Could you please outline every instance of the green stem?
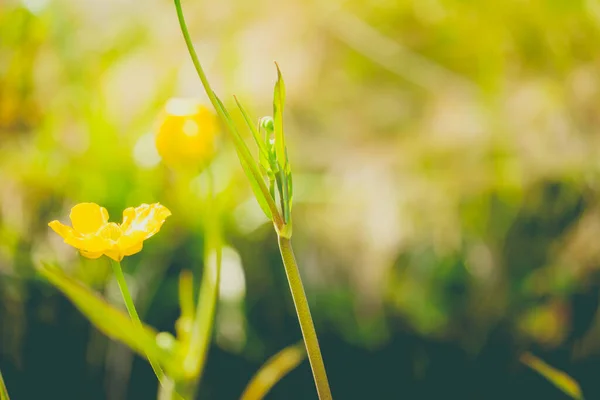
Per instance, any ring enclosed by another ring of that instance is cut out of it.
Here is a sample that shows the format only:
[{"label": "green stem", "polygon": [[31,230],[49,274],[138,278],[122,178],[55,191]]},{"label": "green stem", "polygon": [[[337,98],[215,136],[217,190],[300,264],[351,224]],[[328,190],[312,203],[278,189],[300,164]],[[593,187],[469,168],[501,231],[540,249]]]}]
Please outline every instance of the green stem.
[{"label": "green stem", "polygon": [[328,400],[332,399],[328,380],[311,314],[306,296],[293,251],[291,241],[289,238],[278,236],[278,242],[292,296],[296,310],[313,375],[320,400]]},{"label": "green stem", "polygon": [[205,267],[199,290],[195,316],[192,327],[189,351],[184,361],[184,371],[191,379],[187,386],[185,393],[193,398],[200,379],[201,379],[211,341],[220,284],[222,250],[219,225],[219,214],[217,202],[214,197],[214,187],[211,173],[208,169],[208,200],[205,235],[204,263]]},{"label": "green stem", "polygon": [[241,162],[247,165],[265,199],[270,210],[274,221],[275,226],[279,229],[284,227],[284,222],[278,211],[276,204],[271,197],[258,168],[251,154],[237,130],[233,122],[213,91],[202,67],[192,42],[183,13],[180,0],[174,0],[174,2],[180,26],[186,45],[194,66],[205,91],[208,96],[211,103],[219,116],[230,132],[234,140]]},{"label": "green stem", "polygon": [[[111,264],[119,287],[128,312],[133,322],[142,328],[142,323],[136,309],[125,279],[120,262],[115,261],[111,259]],[[155,374],[162,386],[164,380],[164,374],[159,364],[153,358],[146,354],[148,360]]]},{"label": "green stem", "polygon": [[176,385],[174,381],[168,377],[165,377],[162,384],[160,385],[157,400],[188,400],[192,398],[190,397],[183,398],[185,397],[180,396],[176,390]]}]

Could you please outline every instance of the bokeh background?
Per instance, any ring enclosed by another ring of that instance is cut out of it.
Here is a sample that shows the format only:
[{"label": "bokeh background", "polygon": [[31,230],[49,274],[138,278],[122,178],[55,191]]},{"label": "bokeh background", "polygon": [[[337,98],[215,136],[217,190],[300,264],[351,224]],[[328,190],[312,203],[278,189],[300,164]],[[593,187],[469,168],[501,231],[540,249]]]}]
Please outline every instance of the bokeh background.
[{"label": "bokeh background", "polygon": [[[236,93],[257,116],[270,114],[276,59],[287,82],[286,132],[295,181],[294,232],[295,247],[336,399],[438,399],[567,398],[517,359],[528,350],[577,379],[588,399],[600,398],[600,322],[597,314],[600,283],[600,51],[600,5],[594,0],[520,0],[464,2],[459,0],[297,1],[184,1],[184,7],[197,49],[216,91],[229,103]],[[171,331],[178,316],[177,277],[183,268],[202,273],[202,209],[205,173],[182,177],[162,164],[153,144],[157,123],[167,99],[175,96],[205,98],[182,40],[172,2],[165,0],[3,0],[0,4],[0,365],[13,399],[155,399],[156,383],[149,365],[122,346],[105,338],[56,290],[35,274],[40,260],[53,261],[118,304],[119,294],[105,261],[83,259],[46,226],[51,219],[66,220],[70,206],[90,200],[106,206],[113,217],[129,206],[159,201],[174,211],[161,232],[147,243],[143,252],[124,260],[144,320],[161,330]],[[215,334],[199,399],[237,399],[253,374],[269,356],[301,338],[273,233],[252,196],[228,137],[223,134],[211,167],[223,202],[224,276]],[[316,399],[307,361],[276,385],[271,399]]]}]

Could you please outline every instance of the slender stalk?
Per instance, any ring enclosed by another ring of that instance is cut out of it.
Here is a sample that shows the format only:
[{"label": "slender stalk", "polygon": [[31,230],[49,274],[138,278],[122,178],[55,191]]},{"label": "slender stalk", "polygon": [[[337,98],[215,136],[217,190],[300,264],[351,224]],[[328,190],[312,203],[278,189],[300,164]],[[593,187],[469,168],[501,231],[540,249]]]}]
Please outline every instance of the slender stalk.
[{"label": "slender stalk", "polygon": [[157,399],[160,400],[188,400],[192,398],[185,398],[179,395],[176,391],[176,385],[174,381],[166,376],[159,388]]},{"label": "slender stalk", "polygon": [[[115,261],[111,259],[111,264],[119,287],[128,312],[133,322],[137,324],[141,329],[142,323],[136,309],[125,279],[120,262]],[[146,354],[146,356],[155,374],[162,386],[164,380],[164,374],[159,364],[153,358]]]},{"label": "slender stalk", "polygon": [[220,230],[218,204],[214,197],[214,186],[211,172],[208,168],[208,189],[206,213],[205,243],[204,256],[205,268],[199,290],[195,317],[193,322],[189,349],[184,362],[184,371],[192,379],[186,385],[185,393],[193,398],[202,375],[211,341],[220,284],[222,251]]},{"label": "slender stalk", "polygon": [[180,0],[174,0],[174,2],[180,26],[186,45],[194,66],[206,93],[211,103],[219,116],[230,132],[236,144],[236,149],[240,157],[240,162],[245,163],[249,169],[265,199],[270,210],[276,227],[281,228],[284,226],[284,221],[280,215],[276,205],[271,197],[258,168],[256,166],[251,154],[237,130],[231,118],[218,99],[215,93],[212,89],[200,62],[192,42],[183,13]]},{"label": "slender stalk", "polygon": [[240,160],[244,169],[248,169],[260,191],[272,215],[273,222],[278,235],[280,248],[285,268],[305,343],[309,359],[313,372],[318,393],[321,400],[328,400],[332,398],[314,326],[289,238],[291,234],[291,224],[286,226],[286,220],[280,214],[276,204],[271,195],[255,162],[228,113],[212,89],[202,68],[192,42],[185,20],[180,0],[174,0],[176,10],[181,30],[194,66],[205,90],[213,106],[233,137]]},{"label": "slender stalk", "polygon": [[310,310],[293,251],[291,241],[289,238],[278,236],[278,242],[292,296],[296,310],[313,375],[320,400],[328,400],[332,399],[328,380]]}]

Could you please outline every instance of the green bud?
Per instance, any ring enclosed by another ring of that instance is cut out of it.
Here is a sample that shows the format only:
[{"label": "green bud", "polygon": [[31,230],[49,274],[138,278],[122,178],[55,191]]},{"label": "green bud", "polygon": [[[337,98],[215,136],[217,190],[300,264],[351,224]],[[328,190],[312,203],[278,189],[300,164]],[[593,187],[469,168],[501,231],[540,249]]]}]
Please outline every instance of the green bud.
[{"label": "green bud", "polygon": [[176,322],[175,326],[178,338],[185,341],[191,336],[193,322],[192,318],[181,316]]},{"label": "green bud", "polygon": [[176,340],[173,335],[167,332],[161,332],[156,335],[156,342],[158,346],[162,349],[170,352],[174,349],[176,344]]},{"label": "green bud", "polygon": [[265,130],[271,135],[274,131],[274,121],[272,117],[270,116],[265,116],[260,119],[260,124],[261,128]]}]

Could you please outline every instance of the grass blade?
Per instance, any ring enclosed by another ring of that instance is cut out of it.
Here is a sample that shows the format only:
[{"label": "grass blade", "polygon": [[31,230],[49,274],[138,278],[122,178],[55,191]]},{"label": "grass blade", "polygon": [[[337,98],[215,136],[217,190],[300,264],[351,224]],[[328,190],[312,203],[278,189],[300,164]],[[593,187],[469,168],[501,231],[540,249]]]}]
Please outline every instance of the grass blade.
[{"label": "grass blade", "polygon": [[241,397],[241,400],[258,400],[263,399],[276,383],[292,370],[298,366],[306,357],[306,353],[303,341],[282,350],[267,361],[254,376],[249,383]]},{"label": "grass blade", "polygon": [[291,176],[291,169],[289,164],[283,128],[283,114],[286,94],[285,85],[281,72],[277,63],[275,63],[277,70],[277,81],[274,88],[273,109],[273,113],[275,140],[275,148],[276,158],[279,165],[279,170],[282,175],[279,180],[280,184],[279,188],[281,193],[281,207],[285,224],[289,224],[291,220],[291,202],[289,186],[288,172]]},{"label": "grass blade", "polygon": [[1,371],[0,372],[0,400],[10,400],[8,393]]},{"label": "grass blade", "polygon": [[584,398],[579,385],[575,380],[565,373],[549,365],[542,360],[528,352],[520,356],[520,361],[534,370],[544,377],[562,391],[566,394],[577,400],[583,400]]},{"label": "grass blade", "polygon": [[268,151],[265,144],[263,139],[260,134],[257,128],[252,121],[247,111],[243,106],[236,96],[234,96],[235,101],[247,125],[250,130],[257,145],[258,146],[260,155],[268,159]]},{"label": "grass blade", "polygon": [[174,363],[169,353],[159,347],[156,342],[156,331],[144,324],[141,328],[129,318],[127,314],[111,305],[98,294],[74,279],[68,276],[58,267],[45,264],[39,270],[42,275],[68,298],[89,320],[94,326],[106,335],[125,344],[144,358],[151,357],[172,373],[176,372]]},{"label": "grass blade", "polygon": [[280,167],[283,171],[285,168],[285,164],[287,161],[285,141],[283,129],[283,113],[286,93],[285,89],[285,85],[279,66],[275,63],[277,70],[277,81],[274,88],[273,109],[273,113],[276,153],[277,159],[280,163]]}]

